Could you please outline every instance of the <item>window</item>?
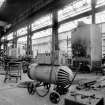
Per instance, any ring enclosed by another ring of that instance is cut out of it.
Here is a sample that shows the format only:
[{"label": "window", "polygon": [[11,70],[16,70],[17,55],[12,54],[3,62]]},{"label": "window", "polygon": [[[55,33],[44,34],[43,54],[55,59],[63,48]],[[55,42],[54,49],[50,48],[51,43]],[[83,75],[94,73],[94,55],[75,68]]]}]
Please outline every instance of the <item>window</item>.
[{"label": "window", "polygon": [[27,34],[27,26],[18,30],[17,31],[17,36],[21,36]]},{"label": "window", "polygon": [[4,47],[3,43],[1,46],[1,49],[5,48]]},{"label": "window", "polygon": [[47,37],[43,37],[35,39],[32,40],[32,44],[34,45],[38,45],[43,44],[41,45],[49,43],[51,40],[51,36],[45,36]]},{"label": "window", "polygon": [[18,37],[17,45],[18,51],[18,55],[21,56],[25,56],[27,48],[27,36],[19,38]]},{"label": "window", "polygon": [[81,21],[85,23],[86,24],[91,24],[91,16],[87,16],[89,17],[84,17],[71,22],[66,23],[61,25],[58,30],[59,33],[66,31],[69,31],[77,27],[79,21]]},{"label": "window", "polygon": [[63,20],[74,16],[81,13],[85,12],[89,10],[91,10],[91,0],[78,0],[74,1],[74,2],[69,4],[62,9],[63,10],[58,11],[58,21],[62,21]]},{"label": "window", "polygon": [[32,39],[35,39],[47,36],[52,34],[52,29],[50,28],[45,30],[44,30],[33,34]]},{"label": "window", "polygon": [[50,27],[49,29],[38,32],[33,34],[32,39],[32,44],[33,54],[34,58],[37,54],[37,53],[41,53],[50,52],[51,50],[51,40],[52,30]]},{"label": "window", "polygon": [[7,36],[7,40],[12,40],[13,38],[13,32],[8,35]]},{"label": "window", "polygon": [[8,48],[12,48],[12,42],[11,40],[8,44]]},{"label": "window", "polygon": [[96,13],[96,23],[100,23],[105,22],[105,11],[101,11],[103,12]]},{"label": "window", "polygon": [[18,37],[18,42],[16,43],[20,44],[25,45],[23,44],[27,43],[27,36],[19,38]]},{"label": "window", "polygon": [[73,22],[69,22],[61,25],[58,30],[58,34],[59,33],[66,31],[69,31],[73,29],[77,26],[77,22],[76,24],[74,20]]},{"label": "window", "polygon": [[97,7],[104,5],[105,5],[105,0],[97,0],[96,4],[96,8]]},{"label": "window", "polygon": [[1,41],[4,41],[5,37],[3,37],[2,36]]},{"label": "window", "polygon": [[53,15],[49,14],[45,16],[40,18],[34,22],[32,24],[32,31],[37,30],[35,29],[40,29],[41,28],[52,24],[52,16]]},{"label": "window", "polygon": [[81,21],[85,23],[86,24],[91,24],[92,22],[92,16],[89,16],[85,17],[75,20],[78,25],[78,22]]},{"label": "window", "polygon": [[105,23],[103,23],[102,26],[102,33],[104,33],[105,35]]}]

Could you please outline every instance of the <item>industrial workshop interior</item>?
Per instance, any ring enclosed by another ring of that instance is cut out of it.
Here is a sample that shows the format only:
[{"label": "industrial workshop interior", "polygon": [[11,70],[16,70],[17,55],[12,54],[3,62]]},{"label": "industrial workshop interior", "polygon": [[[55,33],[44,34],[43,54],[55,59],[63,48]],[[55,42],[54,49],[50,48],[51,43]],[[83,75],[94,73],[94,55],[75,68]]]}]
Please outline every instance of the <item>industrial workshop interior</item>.
[{"label": "industrial workshop interior", "polygon": [[0,105],[105,105],[105,0],[0,0]]}]

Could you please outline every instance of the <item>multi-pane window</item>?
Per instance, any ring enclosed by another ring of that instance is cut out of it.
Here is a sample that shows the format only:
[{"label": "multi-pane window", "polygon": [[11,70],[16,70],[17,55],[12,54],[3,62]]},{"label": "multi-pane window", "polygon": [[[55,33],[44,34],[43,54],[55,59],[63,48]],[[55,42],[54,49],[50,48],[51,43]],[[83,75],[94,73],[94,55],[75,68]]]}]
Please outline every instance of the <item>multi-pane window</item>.
[{"label": "multi-pane window", "polygon": [[3,43],[1,46],[1,49],[5,48],[4,47]]},{"label": "multi-pane window", "polygon": [[[60,37],[59,36],[60,40],[62,37],[67,38],[67,36],[71,38],[71,31],[75,28],[76,28],[80,21],[81,23],[81,21],[85,24],[91,24],[91,16],[86,17],[82,18],[81,18],[77,20],[70,22],[60,25],[59,30],[58,28],[58,32]],[[68,35],[68,33],[69,33],[69,34]]]},{"label": "multi-pane window", "polygon": [[20,56],[25,56],[26,55],[27,43],[27,36],[19,38],[18,38],[17,42],[18,54]]},{"label": "multi-pane window", "polygon": [[51,50],[51,40],[52,30],[50,27],[49,29],[38,32],[33,34],[32,39],[32,43],[33,57],[34,57],[38,54],[36,53],[41,53],[50,52]]},{"label": "multi-pane window", "polygon": [[25,45],[27,42],[27,37],[26,36],[24,37],[18,38],[17,43],[19,45]]},{"label": "multi-pane window", "polygon": [[59,11],[58,12],[58,21],[60,21],[64,20],[73,16],[77,16],[75,15],[85,12],[89,10],[91,10],[91,0],[78,0],[74,1],[74,2],[69,4],[61,10]]},{"label": "multi-pane window", "polygon": [[47,36],[51,35],[52,31],[52,29],[50,28],[45,30],[44,30],[33,34],[32,39],[35,39]]},{"label": "multi-pane window", "polygon": [[27,34],[27,26],[22,28],[18,30],[17,31],[17,36],[21,36]]},{"label": "multi-pane window", "polygon": [[7,45],[8,45],[8,48],[12,48],[13,43],[12,42],[11,40]]},{"label": "multi-pane window", "polygon": [[32,31],[36,30],[41,28],[52,24],[52,15],[50,14],[47,15],[42,17],[36,20],[34,20],[36,21],[32,23]]},{"label": "multi-pane window", "polygon": [[96,0],[96,7],[98,7],[104,5],[105,5],[105,0]]},{"label": "multi-pane window", "polygon": [[105,55],[105,22],[103,23],[96,24],[100,27],[100,29],[102,37],[102,56]]},{"label": "multi-pane window", "polygon": [[92,22],[92,16],[86,16],[88,17],[84,17],[76,20],[75,21],[77,24],[78,26],[78,22],[81,21],[85,23],[86,24],[91,24]]},{"label": "multi-pane window", "polygon": [[59,33],[66,31],[69,31],[73,29],[77,26],[77,24],[74,20],[73,22],[69,22],[61,25],[60,26],[58,30]]},{"label": "multi-pane window", "polygon": [[6,37],[2,37],[1,40],[1,42],[3,42],[5,38]]},{"label": "multi-pane window", "polygon": [[105,22],[105,11],[101,11],[103,12],[96,13],[96,23],[100,23]]},{"label": "multi-pane window", "polygon": [[13,38],[13,32],[7,35],[7,40],[12,40]]}]

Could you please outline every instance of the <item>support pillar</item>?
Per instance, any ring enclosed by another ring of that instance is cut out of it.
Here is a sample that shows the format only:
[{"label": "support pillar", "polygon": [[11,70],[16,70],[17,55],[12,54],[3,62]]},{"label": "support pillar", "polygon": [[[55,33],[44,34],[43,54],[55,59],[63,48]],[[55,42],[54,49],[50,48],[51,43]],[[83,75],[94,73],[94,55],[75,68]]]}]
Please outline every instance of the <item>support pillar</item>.
[{"label": "support pillar", "polygon": [[13,32],[13,48],[17,48],[17,32]]},{"label": "support pillar", "polygon": [[0,51],[1,49],[1,44],[2,46],[1,38],[0,36]]},{"label": "support pillar", "polygon": [[7,55],[7,50],[8,46],[7,43],[8,45],[7,39],[4,39],[4,46],[3,47],[5,48],[3,48],[6,52]]},{"label": "support pillar", "polygon": [[97,0],[91,0],[91,4],[92,12],[92,24],[95,24],[96,23],[95,20],[96,22],[95,13],[96,1]]},{"label": "support pillar", "polygon": [[58,33],[58,14],[57,10],[54,10],[52,13],[52,64],[54,64],[56,60],[57,62],[59,58],[59,46]]},{"label": "support pillar", "polygon": [[27,30],[28,31],[27,38],[27,48],[26,55],[28,56],[32,56],[32,38],[31,25],[28,25]]}]

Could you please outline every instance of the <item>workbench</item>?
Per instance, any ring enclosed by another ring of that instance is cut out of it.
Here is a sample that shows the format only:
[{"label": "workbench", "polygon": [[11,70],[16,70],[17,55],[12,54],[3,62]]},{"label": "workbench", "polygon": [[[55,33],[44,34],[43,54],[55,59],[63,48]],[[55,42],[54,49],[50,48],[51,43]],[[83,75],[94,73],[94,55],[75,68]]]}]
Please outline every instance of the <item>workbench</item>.
[{"label": "workbench", "polygon": [[7,69],[5,70],[6,74],[5,72],[5,77],[4,81],[5,83],[7,79],[12,80],[10,79],[15,78],[17,83],[18,79],[22,80],[21,79],[22,67],[22,63],[20,62],[9,62],[8,65]]}]

